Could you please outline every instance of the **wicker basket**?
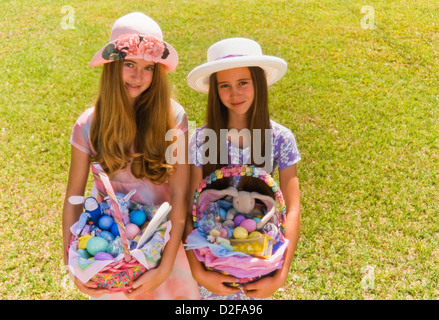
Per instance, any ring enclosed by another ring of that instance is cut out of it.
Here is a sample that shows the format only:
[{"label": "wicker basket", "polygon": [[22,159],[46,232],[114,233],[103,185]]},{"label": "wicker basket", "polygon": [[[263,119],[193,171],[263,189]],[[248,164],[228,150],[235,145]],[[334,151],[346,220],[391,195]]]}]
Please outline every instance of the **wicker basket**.
[{"label": "wicker basket", "polygon": [[[286,210],[282,192],[270,174],[267,173],[261,169],[250,165],[237,165],[235,166],[227,166],[217,170],[204,178],[200,183],[194,194],[192,209],[193,222],[194,228],[198,229],[198,223],[202,218],[205,211],[201,210],[200,207],[206,208],[206,204],[200,205],[200,196],[204,190],[214,182],[225,178],[241,176],[251,177],[263,181],[272,191],[277,201],[275,212],[269,221],[278,228],[281,239],[280,244],[287,246],[288,242],[284,237],[285,231],[285,218]],[[259,275],[250,277],[238,277],[238,282],[229,284],[230,286],[239,286],[256,280],[264,276],[271,274],[274,270],[269,270],[267,273],[261,272]],[[217,265],[215,268],[207,265],[202,261],[207,270],[214,270],[226,274],[233,274],[229,272]],[[220,199],[209,199],[213,202]],[[196,253],[199,249],[195,249]]]},{"label": "wicker basket", "polygon": [[[113,292],[123,292],[132,288],[131,283],[145,272],[148,269],[143,265],[134,257],[130,253],[128,245],[128,240],[126,235],[125,228],[119,208],[118,201],[107,175],[99,164],[94,162],[91,167],[97,189],[102,200],[108,196],[111,203],[111,209],[114,219],[117,224],[123,250],[123,259],[118,261],[114,261],[104,267],[90,279],[91,281],[96,283],[99,287],[108,289]],[[70,241],[70,246],[73,242],[78,240],[77,236],[73,235]]]}]

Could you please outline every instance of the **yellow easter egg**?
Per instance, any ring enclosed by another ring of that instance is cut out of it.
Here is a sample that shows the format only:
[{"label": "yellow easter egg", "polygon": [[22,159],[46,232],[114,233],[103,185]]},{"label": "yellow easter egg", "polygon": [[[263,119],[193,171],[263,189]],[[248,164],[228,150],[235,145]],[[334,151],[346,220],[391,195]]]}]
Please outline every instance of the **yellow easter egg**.
[{"label": "yellow easter egg", "polygon": [[233,232],[233,235],[235,239],[246,239],[248,236],[248,231],[244,228],[239,226],[235,228]]},{"label": "yellow easter egg", "polygon": [[92,236],[90,235],[86,235],[81,237],[77,240],[79,241],[78,244],[78,249],[84,249],[85,251],[88,240],[92,238]]},{"label": "yellow easter egg", "polygon": [[215,229],[212,229],[209,234],[214,237],[216,238],[220,236],[220,231]]},{"label": "yellow easter egg", "polygon": [[258,231],[254,231],[250,233],[248,237],[249,238],[254,238],[262,236],[262,234]]}]

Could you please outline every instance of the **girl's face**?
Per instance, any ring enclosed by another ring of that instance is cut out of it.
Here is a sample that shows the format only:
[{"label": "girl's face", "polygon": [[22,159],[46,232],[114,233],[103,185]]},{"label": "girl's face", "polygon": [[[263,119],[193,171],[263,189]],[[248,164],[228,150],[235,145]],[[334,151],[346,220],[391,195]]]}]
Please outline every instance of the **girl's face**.
[{"label": "girl's face", "polygon": [[230,115],[245,115],[253,103],[255,92],[250,70],[246,67],[236,68],[230,69],[217,72],[218,93],[222,102],[228,109]]},{"label": "girl's face", "polygon": [[132,101],[133,101],[143,92],[148,89],[152,81],[154,72],[155,63],[141,59],[131,59],[129,60],[125,60],[123,64],[122,74],[122,78],[126,89],[128,94]]}]

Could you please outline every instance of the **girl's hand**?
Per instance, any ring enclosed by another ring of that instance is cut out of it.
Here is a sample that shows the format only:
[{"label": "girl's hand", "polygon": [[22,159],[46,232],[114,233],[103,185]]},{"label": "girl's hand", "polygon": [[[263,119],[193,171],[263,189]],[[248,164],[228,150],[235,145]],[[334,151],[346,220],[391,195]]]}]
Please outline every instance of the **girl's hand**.
[{"label": "girl's hand", "polygon": [[256,281],[245,285],[243,290],[245,294],[249,297],[264,298],[269,298],[283,285],[284,281],[281,280],[280,277],[275,275],[273,276],[268,276],[260,279]]},{"label": "girl's hand", "polygon": [[97,284],[91,281],[85,282],[87,283],[83,283],[76,277],[75,276],[74,281],[75,285],[78,287],[79,291],[85,294],[96,298],[101,296],[105,294],[111,293],[112,292],[108,289],[100,288]]},{"label": "girl's hand", "polygon": [[132,299],[139,295],[145,295],[150,294],[168,278],[170,274],[165,274],[161,271],[160,267],[153,269],[147,271],[134,281],[132,285],[132,290],[125,292],[126,298]]},{"label": "girl's hand", "polygon": [[225,275],[218,272],[206,270],[201,270],[203,271],[198,272],[195,279],[198,283],[211,292],[218,295],[228,295],[239,292],[240,290],[239,288],[235,288],[225,285],[225,283],[232,283],[236,281],[235,276]]}]

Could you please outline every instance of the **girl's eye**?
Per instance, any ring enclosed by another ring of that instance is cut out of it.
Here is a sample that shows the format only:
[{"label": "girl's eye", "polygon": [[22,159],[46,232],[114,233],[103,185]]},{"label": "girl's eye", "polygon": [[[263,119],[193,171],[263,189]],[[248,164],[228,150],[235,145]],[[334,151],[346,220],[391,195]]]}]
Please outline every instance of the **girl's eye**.
[{"label": "girl's eye", "polygon": [[246,81],[242,81],[238,84],[241,86],[244,86],[248,84],[248,82]]},{"label": "girl's eye", "polygon": [[134,66],[133,63],[129,62],[125,62],[127,63],[124,63],[124,67],[125,66],[129,68],[132,68]]},{"label": "girl's eye", "polygon": [[154,71],[155,66],[154,65],[150,65],[146,67],[145,66],[145,70],[150,71]]},{"label": "girl's eye", "polygon": [[219,88],[223,89],[221,88],[227,88],[230,86],[227,84],[220,84],[219,87]]}]

